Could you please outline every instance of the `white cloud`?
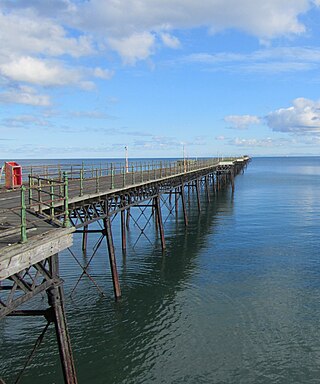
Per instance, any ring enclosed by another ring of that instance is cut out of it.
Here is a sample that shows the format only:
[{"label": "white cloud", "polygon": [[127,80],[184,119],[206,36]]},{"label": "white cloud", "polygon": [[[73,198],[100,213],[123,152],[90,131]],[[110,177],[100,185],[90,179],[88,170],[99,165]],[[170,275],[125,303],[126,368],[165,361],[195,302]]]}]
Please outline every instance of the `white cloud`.
[{"label": "white cloud", "polygon": [[125,64],[135,64],[139,60],[143,60],[147,58],[152,54],[155,42],[155,37],[152,33],[146,32],[140,33],[135,33],[127,37],[119,38],[109,38],[109,44],[122,58]]},{"label": "white cloud", "polygon": [[175,49],[179,48],[181,45],[181,44],[178,38],[168,33],[162,33],[161,36],[162,42],[163,40],[164,45],[170,48]]},{"label": "white cloud", "polygon": [[195,0],[153,0],[151,5],[149,0],[96,0],[86,1],[58,0],[54,2],[47,0],[32,0],[27,2],[20,0],[13,2],[7,0],[2,2],[2,12],[0,8],[0,45],[3,49],[0,54],[0,62],[4,60],[1,56],[12,57],[40,55],[57,56],[68,55],[72,57],[79,57],[93,54],[106,49],[106,44],[120,55],[126,64],[134,64],[139,60],[144,60],[154,53],[156,38],[160,38],[165,46],[178,49],[180,41],[169,32],[173,30],[205,27],[214,32],[231,28],[244,31],[262,40],[304,33],[305,27],[299,20],[300,15],[308,11],[311,6],[311,0],[275,0],[263,2],[248,0],[202,0],[200,4]]},{"label": "white cloud", "polygon": [[[92,40],[88,35],[78,31],[75,38],[75,32],[70,36],[68,31],[62,24],[62,20],[44,17],[40,11],[48,0],[41,3],[35,0],[28,2],[17,1],[14,5],[6,1],[3,7],[7,6],[7,11],[0,10],[0,76],[6,80],[7,92],[2,93],[1,101],[16,100],[20,103],[39,105],[49,103],[47,96],[36,99],[34,94],[29,95],[20,92],[12,91],[12,84],[28,84],[46,87],[71,85],[87,90],[95,89],[95,84],[89,79],[93,77],[108,79],[112,77],[113,72],[106,69],[98,68],[79,67],[75,59],[84,56],[92,55],[96,53]],[[56,4],[61,6],[65,12],[69,12],[75,8],[69,0],[59,0]],[[54,8],[52,4],[48,4],[49,8]],[[27,10],[21,10],[25,5]]]},{"label": "white cloud", "polygon": [[262,50],[258,50],[247,54],[242,54],[226,52],[222,52],[213,54],[205,53],[198,53],[187,56],[181,61],[192,63],[200,63],[208,65],[214,70],[243,72],[270,73],[272,74],[277,73],[303,71],[315,69],[319,67],[320,57],[320,49],[308,47],[278,47],[276,48],[267,48]]},{"label": "white cloud", "polygon": [[93,70],[93,74],[95,77],[108,80],[112,78],[115,72],[108,69],[103,69],[98,67]]},{"label": "white cloud", "polygon": [[22,86],[18,89],[11,89],[5,92],[0,93],[0,103],[15,104],[21,104],[35,106],[49,106],[51,103],[49,95],[41,95],[36,92],[37,91],[30,87],[24,87]]},{"label": "white cloud", "polygon": [[59,22],[54,21],[50,19],[37,16],[34,12],[29,11],[24,13],[20,12],[16,13],[12,12],[5,13],[0,10],[0,42],[1,50],[0,55],[9,57],[13,55],[45,54],[51,56],[60,56],[66,54],[74,57],[78,57],[88,55],[94,53],[94,49],[90,38],[86,35],[81,33],[78,38],[69,36],[66,31]]},{"label": "white cloud", "polygon": [[200,4],[197,0],[153,0],[151,5],[149,0],[125,0],[121,1],[107,0],[94,0],[78,5],[78,22],[88,29],[114,35],[128,36],[135,32],[150,31],[156,31],[163,28],[195,28],[205,26],[214,32],[230,28],[236,28],[247,32],[261,38],[272,38],[278,36],[303,33],[305,29],[304,25],[299,21],[298,16],[308,10],[311,4],[309,0],[290,0],[289,4],[287,0],[269,0],[265,2],[248,0],[202,0]]},{"label": "white cloud", "polygon": [[265,118],[267,124],[273,131],[286,132],[291,132],[297,134],[309,133],[316,134],[320,134],[320,101],[314,101],[304,98],[298,98],[293,101],[293,106],[286,108],[281,108],[268,114]]},{"label": "white cloud", "polygon": [[42,60],[31,57],[20,57],[17,59],[0,65],[0,73],[4,76],[14,81],[23,82],[45,86],[58,85],[63,85],[77,82],[81,79],[79,72],[76,70],[67,70],[62,67],[60,63],[46,62]]},{"label": "white cloud", "polygon": [[254,138],[235,138],[230,140],[229,143],[231,145],[247,148],[264,147],[279,147],[286,146],[289,142],[292,143],[292,141],[287,141],[289,140],[281,138],[279,139],[275,139],[268,137],[266,138],[258,138],[260,139]]},{"label": "white cloud", "polygon": [[91,90],[95,88],[95,84],[91,81],[85,79],[90,76],[108,80],[113,76],[113,72],[109,70],[100,68],[90,69],[66,67],[62,62],[43,60],[37,58],[24,56],[2,64],[0,64],[0,74],[9,80],[15,82],[26,83],[48,87],[49,86],[59,86],[72,85],[87,90]]},{"label": "white cloud", "polygon": [[3,124],[7,126],[7,127],[20,128],[28,128],[31,126],[36,126],[47,127],[51,124],[46,119],[32,115],[19,115],[15,117],[3,119]]},{"label": "white cloud", "polygon": [[250,115],[230,115],[223,118],[226,122],[231,124],[231,128],[238,129],[247,129],[249,125],[255,124],[259,124],[260,123],[260,119],[256,116]]}]

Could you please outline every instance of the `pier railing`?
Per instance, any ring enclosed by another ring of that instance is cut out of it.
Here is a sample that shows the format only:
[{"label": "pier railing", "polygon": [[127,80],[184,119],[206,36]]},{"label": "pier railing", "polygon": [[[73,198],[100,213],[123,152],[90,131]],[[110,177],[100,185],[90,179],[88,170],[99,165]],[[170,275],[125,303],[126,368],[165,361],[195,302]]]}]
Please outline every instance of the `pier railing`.
[{"label": "pier railing", "polygon": [[[196,160],[190,159],[171,161],[131,162],[129,164],[121,163],[110,163],[96,167],[93,165],[87,166],[83,163],[66,166],[59,166],[31,167],[29,177],[29,188],[41,187],[41,182],[49,179],[58,181],[59,183],[63,183],[66,174],[69,181],[69,193],[71,197],[82,196],[89,193],[98,193],[105,191],[122,188],[140,183],[144,183],[155,180],[188,172],[207,167],[218,165],[219,159],[213,158],[210,159],[200,159]],[[46,171],[43,173],[34,173],[37,171]],[[24,171],[28,170],[25,166]]]},{"label": "pier railing", "polygon": [[[77,165],[61,166],[30,167],[28,179],[21,188],[10,191],[6,191],[0,188],[0,239],[15,235],[16,242],[27,242],[28,234],[39,227],[43,227],[53,225],[68,227],[70,225],[68,208],[69,199],[129,187],[142,183],[146,183],[218,165],[222,158],[211,158],[209,159],[186,159],[170,161],[130,162],[129,164],[121,163],[110,163],[103,167],[86,166],[82,163]],[[223,161],[233,161],[237,158],[224,158]],[[28,168],[24,167],[25,173]]]},{"label": "pier railing", "polygon": [[10,244],[18,242],[23,243],[27,241],[30,233],[49,230],[53,227],[51,225],[69,227],[68,206],[68,180],[66,174],[62,181],[33,176],[29,176],[29,185],[23,185],[20,189],[9,191],[2,190],[0,193],[0,241],[6,241]]}]

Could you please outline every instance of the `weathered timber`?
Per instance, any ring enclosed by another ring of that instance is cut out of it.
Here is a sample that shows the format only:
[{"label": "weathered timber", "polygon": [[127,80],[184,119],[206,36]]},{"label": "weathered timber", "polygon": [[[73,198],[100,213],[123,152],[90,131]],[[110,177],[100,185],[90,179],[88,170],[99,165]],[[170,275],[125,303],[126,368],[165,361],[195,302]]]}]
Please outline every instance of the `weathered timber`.
[{"label": "weathered timber", "polygon": [[54,228],[48,233],[43,233],[34,237],[26,243],[20,244],[14,244],[0,250],[0,281],[9,277],[65,249],[69,247],[73,244],[72,232],[74,231],[74,228],[63,229],[61,228]]}]

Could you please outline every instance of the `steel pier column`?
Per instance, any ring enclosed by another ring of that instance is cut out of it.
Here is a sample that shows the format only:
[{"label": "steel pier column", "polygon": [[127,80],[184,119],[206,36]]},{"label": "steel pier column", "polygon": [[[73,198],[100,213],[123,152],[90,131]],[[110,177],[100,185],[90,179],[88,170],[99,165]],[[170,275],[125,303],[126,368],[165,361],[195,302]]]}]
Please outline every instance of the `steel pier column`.
[{"label": "steel pier column", "polygon": [[188,218],[186,209],[185,194],[184,188],[184,184],[182,184],[181,189],[181,197],[183,210],[184,220],[185,226],[188,226]]},{"label": "steel pier column", "polygon": [[125,252],[126,250],[126,221],[125,210],[122,210],[121,213],[121,226],[122,244],[122,251]]},{"label": "steel pier column", "polygon": [[[60,355],[65,384],[77,384],[76,370],[75,369],[72,352],[64,306],[64,295],[62,285],[59,286],[52,286],[47,290],[48,302],[52,311],[52,316],[55,326],[57,339],[59,347]],[[58,258],[58,254],[51,256],[49,262],[51,272],[53,277],[58,277],[59,267]]]},{"label": "steel pier column", "polygon": [[161,209],[160,204],[160,197],[158,194],[155,198],[154,196],[154,205],[156,213],[156,221],[158,225],[161,241],[162,250],[164,250],[166,247],[165,241],[163,224],[162,217]]},{"label": "steel pier column", "polygon": [[118,275],[117,270],[116,262],[112,232],[110,218],[106,218],[104,219],[103,219],[108,250],[110,266],[111,270],[113,284],[115,299],[118,300],[121,296],[121,292]]},{"label": "steel pier column", "polygon": [[199,179],[197,179],[196,182],[196,191],[197,199],[198,211],[201,212],[200,194],[199,187]]}]

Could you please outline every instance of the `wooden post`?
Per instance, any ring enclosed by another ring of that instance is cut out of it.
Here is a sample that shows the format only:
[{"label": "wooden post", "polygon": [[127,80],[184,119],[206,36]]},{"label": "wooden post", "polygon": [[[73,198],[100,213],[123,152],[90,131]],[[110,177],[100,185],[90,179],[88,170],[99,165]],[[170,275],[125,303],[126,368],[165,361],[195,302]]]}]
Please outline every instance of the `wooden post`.
[{"label": "wooden post", "polygon": [[118,275],[117,270],[115,253],[114,248],[110,218],[107,218],[103,219],[108,250],[110,266],[112,276],[113,286],[114,290],[115,300],[118,300],[121,296],[121,292]]},{"label": "wooden post", "polygon": [[[48,302],[51,308],[53,320],[55,325],[56,333],[59,349],[64,379],[66,384],[77,384],[77,378],[73,358],[70,339],[67,324],[64,306],[64,295],[62,285],[58,286],[52,286],[47,290]],[[50,269],[53,277],[57,277],[59,268],[58,259],[58,253],[49,258]]]},{"label": "wooden post", "polygon": [[156,218],[159,230],[161,242],[162,250],[165,250],[166,246],[165,241],[163,224],[162,217],[161,209],[160,204],[160,197],[158,194],[155,198],[154,196],[154,205],[156,213]]}]

